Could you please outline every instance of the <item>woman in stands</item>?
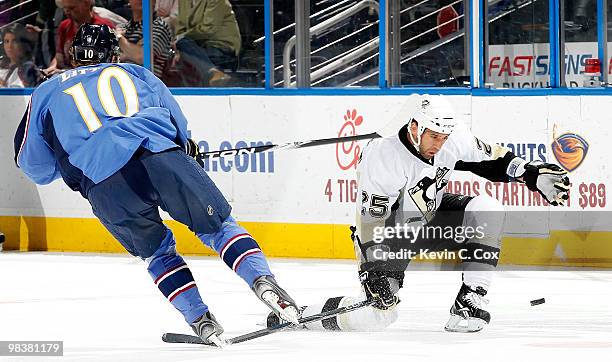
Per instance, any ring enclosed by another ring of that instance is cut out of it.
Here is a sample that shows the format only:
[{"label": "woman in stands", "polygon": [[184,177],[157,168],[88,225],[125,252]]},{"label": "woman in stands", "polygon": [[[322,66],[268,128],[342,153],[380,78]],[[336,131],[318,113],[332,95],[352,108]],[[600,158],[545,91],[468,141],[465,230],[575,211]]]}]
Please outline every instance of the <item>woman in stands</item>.
[{"label": "woman in stands", "polygon": [[40,78],[40,73],[32,60],[32,54],[33,44],[27,37],[26,31],[23,25],[16,23],[6,28],[2,33],[2,44],[4,53],[0,60],[0,88],[15,88],[32,87],[36,86]]}]

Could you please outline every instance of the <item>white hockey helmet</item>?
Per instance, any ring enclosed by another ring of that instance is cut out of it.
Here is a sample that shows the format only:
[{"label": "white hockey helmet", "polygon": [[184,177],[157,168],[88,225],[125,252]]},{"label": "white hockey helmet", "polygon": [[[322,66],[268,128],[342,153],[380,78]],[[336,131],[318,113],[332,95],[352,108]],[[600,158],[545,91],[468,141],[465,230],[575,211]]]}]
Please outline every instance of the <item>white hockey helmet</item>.
[{"label": "white hockey helmet", "polygon": [[411,121],[416,121],[418,126],[417,139],[415,140],[411,132],[409,132],[410,137],[416,148],[420,145],[421,137],[426,129],[439,133],[450,135],[453,131],[457,123],[456,116],[453,108],[449,102],[441,96],[429,96],[427,95],[422,97],[420,107],[412,116]]}]

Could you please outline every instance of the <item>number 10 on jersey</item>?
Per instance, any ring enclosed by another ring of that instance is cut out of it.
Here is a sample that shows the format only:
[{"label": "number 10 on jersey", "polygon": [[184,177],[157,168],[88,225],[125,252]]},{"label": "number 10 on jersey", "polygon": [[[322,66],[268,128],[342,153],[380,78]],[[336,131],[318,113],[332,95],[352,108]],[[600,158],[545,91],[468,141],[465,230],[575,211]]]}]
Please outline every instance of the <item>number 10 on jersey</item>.
[{"label": "number 10 on jersey", "polygon": [[[97,84],[97,94],[101,104],[107,116],[114,117],[128,117],[138,112],[139,105],[138,96],[135,85],[129,75],[124,69],[117,67],[108,67],[103,70],[98,77]],[[91,133],[102,126],[97,113],[92,106],[90,99],[82,83],[80,82],[62,92],[71,96],[83,120]],[[126,107],[124,113],[120,110],[112,90],[111,83],[111,79],[115,79],[121,90]]]}]

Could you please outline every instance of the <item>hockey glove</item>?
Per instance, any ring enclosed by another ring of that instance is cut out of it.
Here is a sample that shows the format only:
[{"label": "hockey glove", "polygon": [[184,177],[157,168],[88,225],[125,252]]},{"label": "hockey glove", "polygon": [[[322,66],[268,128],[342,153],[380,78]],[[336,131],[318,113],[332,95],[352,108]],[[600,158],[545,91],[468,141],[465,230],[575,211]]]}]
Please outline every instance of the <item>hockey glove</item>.
[{"label": "hockey glove", "polygon": [[530,191],[537,191],[553,206],[562,205],[569,197],[570,180],[567,176],[567,172],[557,165],[548,163],[543,163],[540,161],[531,161],[525,165],[525,172],[523,176],[524,181]]},{"label": "hockey glove", "polygon": [[185,153],[191,157],[196,158],[199,154],[199,148],[197,144],[193,139],[187,138],[187,141],[185,145]]},{"label": "hockey glove", "polygon": [[187,155],[194,158],[199,165],[203,167],[203,163],[201,155],[199,149],[199,147],[195,141],[189,138],[188,138],[186,143],[185,146],[185,151]]},{"label": "hockey glove", "polygon": [[401,300],[394,294],[401,288],[403,280],[403,272],[396,272],[364,271],[359,274],[359,277],[362,284],[368,300],[374,299],[376,302],[373,306],[378,309],[385,310],[390,308],[398,304]]}]

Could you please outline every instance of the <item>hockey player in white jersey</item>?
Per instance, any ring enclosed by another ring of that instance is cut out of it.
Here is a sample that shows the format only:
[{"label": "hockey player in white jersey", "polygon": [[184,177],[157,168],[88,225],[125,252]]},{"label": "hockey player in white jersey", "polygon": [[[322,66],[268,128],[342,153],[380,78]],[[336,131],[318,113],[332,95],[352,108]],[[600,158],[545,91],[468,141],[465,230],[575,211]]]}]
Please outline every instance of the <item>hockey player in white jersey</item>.
[{"label": "hockey player in white jersey", "polygon": [[[410,261],[410,257],[391,258],[407,249],[417,253],[421,250],[461,250],[462,285],[450,310],[450,317],[444,329],[451,332],[472,332],[481,330],[490,320],[490,314],[484,309],[485,299],[498,259],[504,220],[503,206],[494,198],[484,195],[474,197],[445,193],[444,189],[454,170],[468,171],[492,181],[525,183],[529,190],[538,192],[552,205],[561,205],[567,200],[570,183],[565,171],[556,165],[536,161],[528,162],[516,156],[507,148],[495,144],[489,145],[474,137],[468,129],[458,121],[450,104],[441,96],[423,96],[420,107],[396,135],[373,140],[364,148],[357,168],[358,192],[362,201],[357,203],[356,224],[351,230],[359,263],[359,276],[363,291],[360,297],[343,297],[329,298],[324,304],[305,307],[302,315],[306,316],[353,304],[366,298],[377,300],[373,306],[308,325],[310,329],[345,330],[381,330],[397,319],[398,290],[404,285],[404,271]],[[440,236],[435,234],[435,226],[450,227],[454,230],[481,230],[466,241],[465,235]],[[271,315],[268,320],[269,325],[276,323],[278,319]],[[381,231],[389,231],[381,241]],[[434,236],[427,234],[422,231],[433,231]],[[412,234],[401,233],[405,230],[412,230]]]}]

